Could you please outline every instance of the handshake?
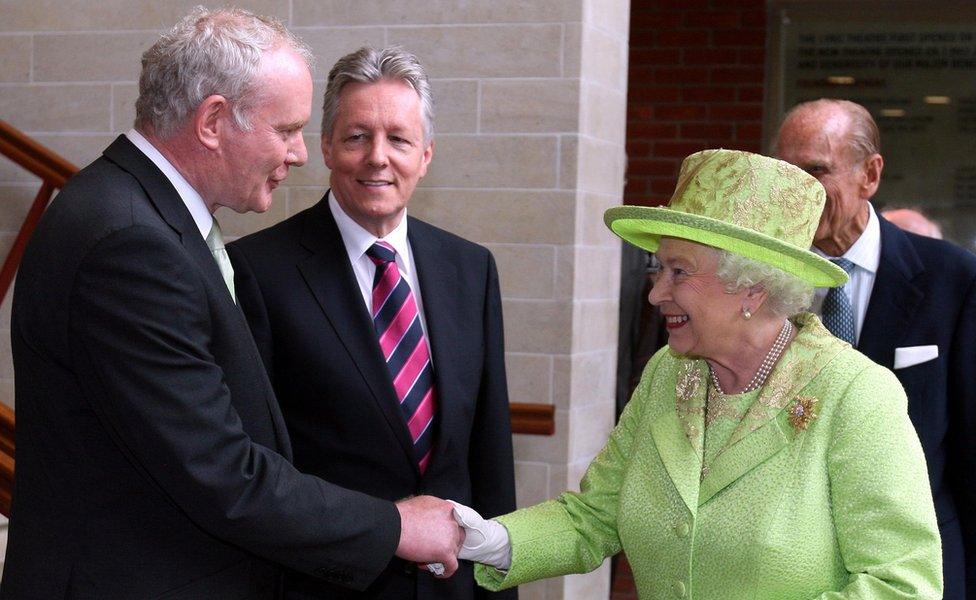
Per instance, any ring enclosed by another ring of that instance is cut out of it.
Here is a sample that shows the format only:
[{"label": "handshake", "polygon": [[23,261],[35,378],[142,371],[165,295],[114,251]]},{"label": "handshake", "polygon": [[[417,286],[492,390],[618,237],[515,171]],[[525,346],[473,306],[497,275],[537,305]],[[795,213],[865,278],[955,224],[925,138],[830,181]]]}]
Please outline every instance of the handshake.
[{"label": "handshake", "polygon": [[501,569],[508,569],[511,561],[511,548],[507,530],[498,522],[484,519],[473,509],[452,501],[443,500],[430,496],[418,496],[395,503],[401,518],[401,531],[400,540],[395,554],[402,559],[417,563],[431,571],[435,576],[446,578],[452,576],[457,569],[459,558],[482,563]]}]

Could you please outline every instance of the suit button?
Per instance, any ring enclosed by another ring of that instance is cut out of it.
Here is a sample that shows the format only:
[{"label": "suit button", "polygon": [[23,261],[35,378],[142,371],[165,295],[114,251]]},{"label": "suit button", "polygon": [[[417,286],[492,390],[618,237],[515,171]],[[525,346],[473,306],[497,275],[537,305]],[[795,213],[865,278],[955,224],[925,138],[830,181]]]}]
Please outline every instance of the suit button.
[{"label": "suit button", "polygon": [[673,586],[673,590],[675,594],[678,598],[684,598],[686,595],[686,588],[685,584],[681,581],[675,581]]},{"label": "suit button", "polygon": [[675,527],[675,533],[679,538],[683,538],[687,537],[690,531],[690,527],[687,522],[683,522]]}]

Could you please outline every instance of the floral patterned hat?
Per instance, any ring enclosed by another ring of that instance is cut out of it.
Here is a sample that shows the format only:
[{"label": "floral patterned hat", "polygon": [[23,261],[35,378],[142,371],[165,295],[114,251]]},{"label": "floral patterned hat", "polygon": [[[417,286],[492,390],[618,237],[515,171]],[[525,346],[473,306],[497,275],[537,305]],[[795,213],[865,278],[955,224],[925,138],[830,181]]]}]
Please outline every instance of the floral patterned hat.
[{"label": "floral patterned hat", "polygon": [[658,249],[661,237],[675,237],[719,248],[771,265],[796,276],[817,288],[843,285],[848,278],[844,270],[809,250],[825,203],[825,190],[817,180],[802,170],[788,163],[753,153],[720,149],[711,149],[692,154],[683,161],[676,189],[667,207],[618,206],[607,210],[604,216],[605,223],[614,233],[632,244],[652,252]]}]

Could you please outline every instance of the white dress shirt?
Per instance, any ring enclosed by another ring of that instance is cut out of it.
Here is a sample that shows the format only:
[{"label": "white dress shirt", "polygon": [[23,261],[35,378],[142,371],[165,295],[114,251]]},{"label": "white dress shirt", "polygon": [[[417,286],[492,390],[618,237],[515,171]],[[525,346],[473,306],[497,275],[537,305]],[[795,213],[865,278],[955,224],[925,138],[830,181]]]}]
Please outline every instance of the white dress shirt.
[{"label": "white dress shirt", "polygon": [[201,196],[185,179],[173,165],[140,133],[136,129],[131,129],[124,134],[135,146],[149,158],[172,184],[189,211],[203,238],[206,239],[213,225],[213,218]]},{"label": "white dress shirt", "polygon": [[372,292],[376,266],[365,252],[377,241],[381,239],[391,245],[396,251],[396,262],[402,277],[406,279],[415,298],[422,327],[428,347],[428,351],[431,351],[424,310],[416,267],[407,235],[407,218],[406,209],[398,226],[383,238],[378,238],[357,223],[345,213],[337,201],[335,191],[330,189],[328,193],[330,210],[337,224],[368,313],[372,316]]},{"label": "white dress shirt", "polygon": [[[855,347],[860,336],[880,260],[881,248],[880,224],[874,208],[869,203],[869,221],[861,235],[842,257],[855,264],[848,282],[842,289],[851,301],[855,319]],[[822,310],[822,304],[829,288],[820,288],[816,290],[811,310],[820,316]],[[838,257],[830,257],[815,247],[811,250],[828,259]]]}]

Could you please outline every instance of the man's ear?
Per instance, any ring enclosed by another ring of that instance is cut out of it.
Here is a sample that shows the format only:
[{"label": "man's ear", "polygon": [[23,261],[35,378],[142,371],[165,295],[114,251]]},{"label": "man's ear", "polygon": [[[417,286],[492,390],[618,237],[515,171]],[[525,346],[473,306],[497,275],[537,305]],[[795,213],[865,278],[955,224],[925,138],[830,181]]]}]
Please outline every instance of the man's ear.
[{"label": "man's ear", "polygon": [[861,197],[865,199],[869,199],[873,197],[879,186],[884,164],[883,157],[879,154],[875,153],[867,158],[863,166],[863,179],[861,183]]},{"label": "man's ear", "polygon": [[212,151],[219,149],[221,137],[221,128],[227,125],[226,118],[229,117],[230,104],[224,96],[218,95],[211,95],[203,100],[194,112],[193,123],[195,135],[203,146]]},{"label": "man's ear", "polygon": [[420,177],[422,178],[426,176],[427,170],[433,156],[434,152],[434,147],[435,143],[432,139],[424,150],[422,161],[422,167],[420,173]]},{"label": "man's ear", "polygon": [[331,137],[323,133],[320,138],[320,146],[326,166],[332,171],[333,166],[332,163],[333,159],[332,154],[332,146]]}]

